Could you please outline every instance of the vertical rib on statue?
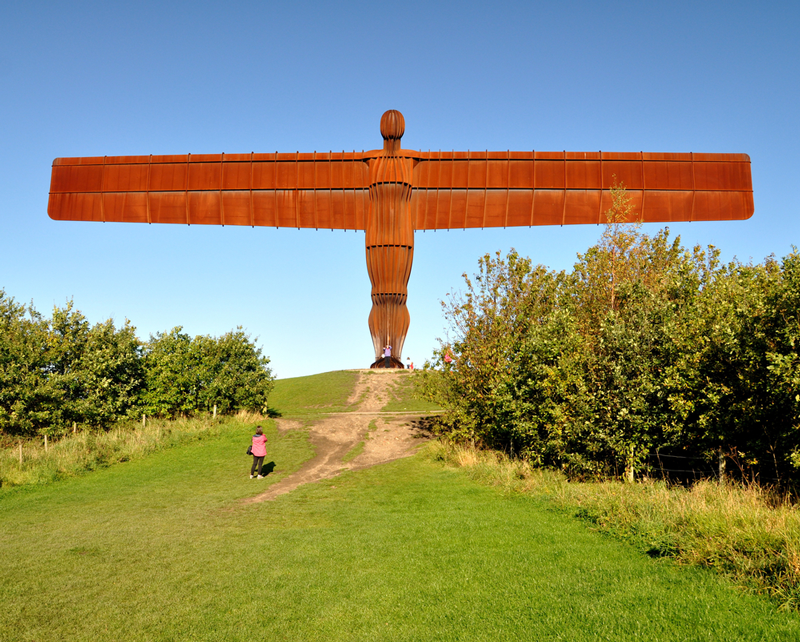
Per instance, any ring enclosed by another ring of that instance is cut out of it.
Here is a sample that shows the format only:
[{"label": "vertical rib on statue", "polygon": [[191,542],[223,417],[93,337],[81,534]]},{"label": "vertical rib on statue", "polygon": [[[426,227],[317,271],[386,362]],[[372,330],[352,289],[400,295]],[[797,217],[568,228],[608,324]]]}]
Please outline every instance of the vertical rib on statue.
[{"label": "vertical rib on statue", "polygon": [[384,367],[383,348],[387,345],[392,346],[392,367],[402,368],[402,355],[403,343],[409,327],[410,319],[406,305],[407,287],[412,265],[414,233],[411,212],[412,182],[414,159],[397,156],[404,131],[404,120],[399,111],[389,110],[382,116],[380,128],[384,141],[382,155],[369,161],[370,176],[369,187],[370,209],[365,226],[366,260],[372,287],[372,309],[369,316],[369,326],[375,351],[375,361],[371,367],[375,368]]}]

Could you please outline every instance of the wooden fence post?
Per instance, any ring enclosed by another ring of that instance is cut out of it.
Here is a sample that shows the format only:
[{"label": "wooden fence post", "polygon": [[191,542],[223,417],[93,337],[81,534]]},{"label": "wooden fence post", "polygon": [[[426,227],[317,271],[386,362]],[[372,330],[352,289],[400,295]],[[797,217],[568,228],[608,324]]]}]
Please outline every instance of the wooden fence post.
[{"label": "wooden fence post", "polygon": [[146,416],[147,415],[143,414],[142,419],[142,428],[145,428],[146,426]]},{"label": "wooden fence post", "polygon": [[20,467],[22,467],[23,461],[23,452],[22,441],[20,441],[19,444],[19,457]]},{"label": "wooden fence post", "polygon": [[625,475],[626,481],[629,483],[633,483],[635,480],[634,460],[635,452],[635,447],[632,443],[629,450],[628,461],[628,465],[626,466]]},{"label": "wooden fence post", "polygon": [[216,419],[217,415],[217,406],[218,405],[214,404],[213,411],[213,418]]},{"label": "wooden fence post", "polygon": [[48,450],[48,436],[46,433],[44,436],[44,447],[46,453]]}]

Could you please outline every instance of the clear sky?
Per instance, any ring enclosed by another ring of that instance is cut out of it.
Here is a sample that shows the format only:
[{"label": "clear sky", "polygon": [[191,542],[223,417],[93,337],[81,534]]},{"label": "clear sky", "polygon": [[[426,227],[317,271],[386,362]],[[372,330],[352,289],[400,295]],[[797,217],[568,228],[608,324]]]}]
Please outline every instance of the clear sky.
[{"label": "clear sky", "polygon": [[[715,244],[726,259],[761,262],[767,255],[785,256],[800,239],[800,2],[334,2],[47,2],[7,0],[0,4],[0,289],[45,314],[71,299],[91,322],[131,319],[141,338],[180,325],[189,333],[218,335],[241,325],[257,340],[279,378],[368,365],[374,356],[367,321],[371,305],[363,233],[284,229],[54,222],[46,214],[52,160],[62,156],[362,150],[380,148],[379,118],[386,109],[399,109],[407,120],[403,146],[409,149],[700,152],[748,153],[752,160],[755,215],[745,222],[675,224],[672,229],[687,246]],[[565,269],[603,233],[598,226],[417,233],[409,294],[411,325],[403,354],[422,364],[445,331],[439,301],[463,283],[462,272],[473,273],[482,254],[513,248],[550,268]]]}]

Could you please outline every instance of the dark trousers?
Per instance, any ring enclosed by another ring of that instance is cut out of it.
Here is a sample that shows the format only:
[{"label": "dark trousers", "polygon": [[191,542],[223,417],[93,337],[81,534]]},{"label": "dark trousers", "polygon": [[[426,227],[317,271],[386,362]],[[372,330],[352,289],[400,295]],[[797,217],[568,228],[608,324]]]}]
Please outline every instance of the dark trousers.
[{"label": "dark trousers", "polygon": [[390,368],[391,366],[391,357],[387,356],[385,356],[384,359],[384,368]]},{"label": "dark trousers", "polygon": [[257,475],[261,475],[262,471],[262,467],[264,459],[264,456],[257,456],[253,455],[253,462],[250,474],[253,475],[257,468]]}]

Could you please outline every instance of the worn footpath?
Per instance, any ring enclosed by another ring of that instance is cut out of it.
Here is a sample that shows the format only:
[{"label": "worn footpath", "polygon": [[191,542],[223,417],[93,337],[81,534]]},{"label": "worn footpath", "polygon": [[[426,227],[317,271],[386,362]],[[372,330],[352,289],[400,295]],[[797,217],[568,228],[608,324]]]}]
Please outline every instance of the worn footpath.
[{"label": "worn footpath", "polygon": [[[292,491],[300,485],[334,477],[344,471],[361,469],[413,455],[429,436],[422,426],[425,413],[387,413],[380,410],[391,399],[391,390],[398,384],[398,379],[402,374],[392,371],[361,371],[348,405],[355,406],[354,411],[332,414],[318,421],[310,428],[309,437],[316,453],[314,457],[303,465],[301,469],[271,486],[261,494],[247,499],[246,503],[262,502]],[[288,419],[277,419],[278,428],[282,433],[303,428],[299,422]],[[346,462],[342,459],[363,441],[364,445],[360,453]]]}]

